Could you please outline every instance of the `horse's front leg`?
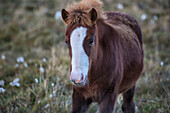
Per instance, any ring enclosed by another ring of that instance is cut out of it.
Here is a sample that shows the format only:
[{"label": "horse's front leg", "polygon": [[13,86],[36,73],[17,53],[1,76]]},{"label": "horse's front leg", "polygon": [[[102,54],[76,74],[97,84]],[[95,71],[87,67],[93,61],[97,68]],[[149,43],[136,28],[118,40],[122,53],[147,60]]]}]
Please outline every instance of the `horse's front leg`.
[{"label": "horse's front leg", "polygon": [[114,107],[117,97],[117,93],[115,92],[111,93],[106,94],[102,100],[102,101],[99,105],[99,113],[113,113],[114,109]]},{"label": "horse's front leg", "polygon": [[72,109],[71,113],[86,113],[90,104],[92,103],[92,100],[90,99],[86,99],[80,94],[76,91],[74,89],[72,97]]}]

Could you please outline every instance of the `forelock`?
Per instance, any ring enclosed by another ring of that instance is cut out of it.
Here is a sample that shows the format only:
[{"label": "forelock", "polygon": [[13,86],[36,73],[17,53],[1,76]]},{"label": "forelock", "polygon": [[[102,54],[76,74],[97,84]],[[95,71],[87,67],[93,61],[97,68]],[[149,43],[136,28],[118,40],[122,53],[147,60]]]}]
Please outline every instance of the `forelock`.
[{"label": "forelock", "polygon": [[102,14],[102,2],[99,0],[83,0],[79,2],[75,2],[72,4],[67,6],[66,10],[69,12],[69,15],[67,19],[67,25],[71,25],[75,23],[78,23],[82,25],[88,26],[92,26],[93,24],[90,19],[89,15],[88,15],[91,9],[94,8],[95,8],[96,12],[97,10],[98,18],[100,18]]}]

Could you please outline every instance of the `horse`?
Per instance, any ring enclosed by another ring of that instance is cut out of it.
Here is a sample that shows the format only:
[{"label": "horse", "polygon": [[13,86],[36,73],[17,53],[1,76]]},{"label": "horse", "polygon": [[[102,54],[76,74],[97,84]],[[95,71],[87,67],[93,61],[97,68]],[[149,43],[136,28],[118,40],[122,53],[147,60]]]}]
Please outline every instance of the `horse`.
[{"label": "horse", "polygon": [[123,94],[123,100],[122,111],[125,113],[135,113],[135,104],[133,99],[135,92],[135,88],[137,80],[139,79],[142,73],[143,67],[143,55],[144,57],[142,42],[142,35],[140,27],[137,21],[131,16],[127,14],[118,12],[114,12],[108,11],[104,12],[102,8],[102,2],[99,0],[81,0],[83,1],[73,3],[67,6],[66,9],[62,9],[61,13],[63,21],[66,25],[65,37],[65,41],[67,45],[69,50],[70,62],[70,79],[72,83],[73,92],[72,97],[72,108],[71,113],[86,113],[89,107],[92,102],[97,102],[99,106],[99,113],[113,113],[116,101],[119,94]]}]

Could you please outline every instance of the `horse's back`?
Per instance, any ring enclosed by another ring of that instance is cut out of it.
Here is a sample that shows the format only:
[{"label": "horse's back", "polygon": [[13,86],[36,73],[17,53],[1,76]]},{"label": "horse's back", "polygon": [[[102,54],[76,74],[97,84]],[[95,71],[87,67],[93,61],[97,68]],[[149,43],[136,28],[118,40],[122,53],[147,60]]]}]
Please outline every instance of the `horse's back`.
[{"label": "horse's back", "polygon": [[142,46],[142,35],[140,27],[137,21],[131,16],[125,13],[118,12],[114,12],[108,11],[103,13],[105,14],[103,15],[106,15],[107,19],[112,21],[113,22],[120,23],[125,25],[131,28],[137,36],[140,43]]}]

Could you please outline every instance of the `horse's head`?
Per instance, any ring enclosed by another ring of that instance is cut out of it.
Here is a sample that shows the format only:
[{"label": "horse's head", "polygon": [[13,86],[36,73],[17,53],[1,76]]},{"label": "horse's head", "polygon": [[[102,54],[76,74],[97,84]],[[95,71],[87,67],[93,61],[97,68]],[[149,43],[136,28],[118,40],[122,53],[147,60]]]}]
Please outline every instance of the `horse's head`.
[{"label": "horse's head", "polygon": [[79,86],[80,87],[85,85],[88,81],[88,73],[90,69],[91,60],[93,52],[92,52],[95,47],[95,32],[96,32],[95,28],[95,24],[97,17],[97,12],[94,8],[87,13],[79,11],[72,13],[69,12],[64,9],[62,11],[62,17],[64,21],[67,25],[65,36],[65,42],[67,43],[71,60],[70,73],[70,79],[75,86]]}]

